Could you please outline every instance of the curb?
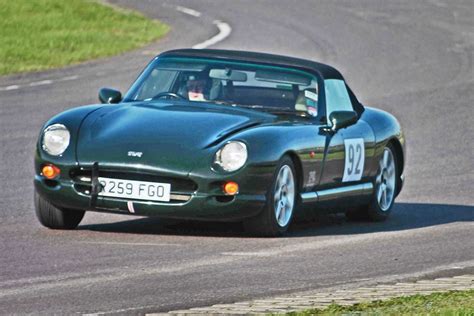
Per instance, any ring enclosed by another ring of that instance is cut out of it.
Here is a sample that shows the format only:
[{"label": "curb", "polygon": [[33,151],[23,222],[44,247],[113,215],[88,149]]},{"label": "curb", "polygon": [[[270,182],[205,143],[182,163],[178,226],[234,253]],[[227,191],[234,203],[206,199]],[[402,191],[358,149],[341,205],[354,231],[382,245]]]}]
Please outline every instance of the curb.
[{"label": "curb", "polygon": [[423,295],[454,290],[465,290],[474,289],[474,275],[463,275],[447,278],[439,278],[432,280],[421,280],[409,283],[382,284],[371,287],[361,287],[354,289],[350,289],[338,290],[334,292],[307,292],[300,294],[248,301],[229,304],[218,304],[206,307],[200,307],[183,310],[176,310],[165,313],[160,313],[146,314],[150,316],[165,315],[185,315],[208,314],[223,314],[232,315],[255,314],[282,313],[294,312],[312,309],[323,309],[332,304],[347,306],[359,303],[390,299],[403,296]]}]

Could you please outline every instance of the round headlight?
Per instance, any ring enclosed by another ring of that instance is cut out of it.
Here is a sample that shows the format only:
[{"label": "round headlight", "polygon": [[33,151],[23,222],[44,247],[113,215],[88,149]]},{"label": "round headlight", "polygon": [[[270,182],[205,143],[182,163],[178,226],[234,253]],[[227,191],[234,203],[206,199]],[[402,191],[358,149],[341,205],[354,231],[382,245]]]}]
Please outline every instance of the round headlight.
[{"label": "round headlight", "polygon": [[70,140],[70,134],[68,130],[64,125],[60,124],[54,124],[47,127],[43,132],[42,145],[43,150],[49,154],[55,156],[61,155],[67,148],[69,144]]},{"label": "round headlight", "polygon": [[231,172],[240,169],[244,165],[247,160],[248,155],[246,146],[244,143],[236,141],[232,141],[223,146],[216,154],[215,161],[216,165],[217,164],[225,171]]}]

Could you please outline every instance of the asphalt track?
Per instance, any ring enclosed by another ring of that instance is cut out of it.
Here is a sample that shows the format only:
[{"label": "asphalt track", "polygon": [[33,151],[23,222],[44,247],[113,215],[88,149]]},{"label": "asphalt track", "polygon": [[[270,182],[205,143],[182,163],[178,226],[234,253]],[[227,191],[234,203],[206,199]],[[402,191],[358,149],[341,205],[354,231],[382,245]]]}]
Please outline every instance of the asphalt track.
[{"label": "asphalt track", "polygon": [[[473,61],[474,39],[474,5],[472,1],[298,1],[190,1],[118,0],[113,3],[137,9],[174,27],[166,39],[143,49],[115,57],[58,70],[0,78],[0,313],[143,313],[202,306],[305,290],[419,277],[425,275],[449,275],[474,270],[474,82]],[[277,239],[250,238],[243,235],[238,224],[173,223],[150,219],[88,213],[77,231],[53,231],[42,228],[35,219],[32,200],[33,154],[36,137],[43,122],[52,115],[73,106],[96,102],[97,90],[103,86],[126,88],[154,53],[170,48],[189,47],[208,40],[218,33],[216,20],[226,22],[232,31],[212,47],[281,53],[323,61],[338,67],[363,103],[388,110],[399,118],[405,130],[408,143],[406,185],[395,206],[393,216],[386,223],[347,222],[342,216],[322,216],[308,223],[294,225],[288,237]],[[177,11],[176,6],[191,9]]]}]

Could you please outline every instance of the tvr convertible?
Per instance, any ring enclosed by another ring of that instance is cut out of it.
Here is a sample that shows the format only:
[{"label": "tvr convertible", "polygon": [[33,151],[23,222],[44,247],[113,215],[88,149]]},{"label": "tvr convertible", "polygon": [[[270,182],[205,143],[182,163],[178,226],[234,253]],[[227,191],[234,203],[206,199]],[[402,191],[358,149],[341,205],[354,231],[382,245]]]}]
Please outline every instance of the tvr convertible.
[{"label": "tvr convertible", "polygon": [[269,54],[237,51],[184,49],[164,52],[151,61],[124,96],[118,91],[104,87],[99,93],[100,104],[77,107],[58,114],[45,123],[38,140],[35,158],[35,206],[38,219],[44,226],[55,229],[72,229],[78,226],[86,211],[106,212],[177,219],[239,221],[253,234],[275,236],[286,232],[296,213],[308,209],[346,212],[349,217],[361,217],[376,221],[385,220],[391,212],[395,199],[402,189],[405,158],[405,139],[399,123],[391,114],[361,104],[338,71],[331,66],[307,60]]}]

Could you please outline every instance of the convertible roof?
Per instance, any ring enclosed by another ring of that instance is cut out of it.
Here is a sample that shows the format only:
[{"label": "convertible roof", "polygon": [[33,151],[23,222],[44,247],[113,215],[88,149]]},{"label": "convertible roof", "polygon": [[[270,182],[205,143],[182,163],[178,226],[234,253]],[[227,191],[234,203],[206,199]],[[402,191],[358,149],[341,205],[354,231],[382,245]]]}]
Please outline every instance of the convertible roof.
[{"label": "convertible roof", "polygon": [[328,65],[304,59],[290,57],[286,56],[263,53],[243,51],[206,49],[180,49],[176,50],[172,50],[161,53],[158,57],[186,57],[209,58],[247,62],[261,63],[282,66],[292,67],[318,73],[323,79],[337,79],[344,80],[339,71]]}]

